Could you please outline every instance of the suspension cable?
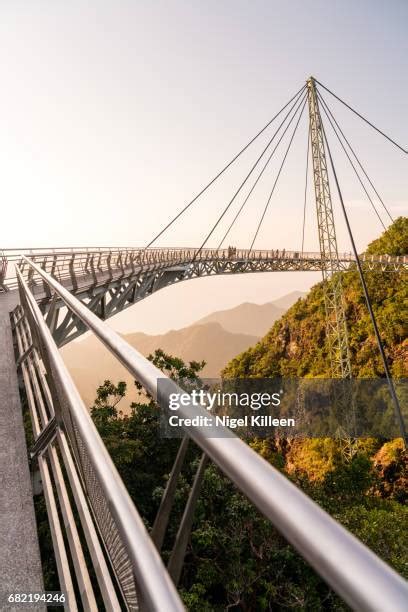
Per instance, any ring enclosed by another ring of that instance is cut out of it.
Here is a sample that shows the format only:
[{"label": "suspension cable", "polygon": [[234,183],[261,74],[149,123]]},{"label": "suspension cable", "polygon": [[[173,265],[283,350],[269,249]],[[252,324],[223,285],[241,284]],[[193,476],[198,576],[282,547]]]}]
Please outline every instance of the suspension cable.
[{"label": "suspension cable", "polygon": [[268,199],[261,217],[259,222],[255,233],[249,250],[252,251],[255,242],[262,224],[273,194],[282,170],[285,162],[293,141],[295,135],[306,105],[307,100],[305,99],[304,103],[299,116],[293,132],[283,159],[274,183]]},{"label": "suspension cable", "polygon": [[366,123],[393,144],[399,149],[406,154],[408,154],[408,150],[405,149],[373,124],[367,119],[338,96],[319,81],[316,78],[315,81],[329,93],[334,97],[355,114]]},{"label": "suspension cable", "polygon": [[310,145],[310,123],[309,125],[307,143],[306,167],[305,182],[304,199],[303,216],[302,239],[302,245],[301,252],[303,255],[304,249],[305,225],[306,219],[307,192],[308,184],[309,157]]},{"label": "suspension cable", "polygon": [[365,186],[359,174],[348,153],[331,119],[324,106],[323,105],[323,110],[341,146],[361,185],[365,193],[381,224],[384,230],[386,230],[386,227],[383,222],[372,199]]},{"label": "suspension cable", "polygon": [[194,263],[196,259],[213,233],[220,222],[229,209],[232,204],[237,196],[240,192],[268,149],[275,138],[277,134],[296,104],[298,104],[295,113],[298,111],[302,103],[305,103],[306,95],[305,93],[301,99],[299,105],[298,103],[299,97],[295,102],[274,134],[265,147],[262,152],[253,165],[243,181],[227,205],[222,212],[199,248],[195,253],[191,263]]},{"label": "suspension cable", "polygon": [[277,118],[295,99],[299,99],[306,87],[305,84],[280,110],[236,155],[232,158],[214,178],[174,217],[170,220],[164,228],[156,235],[153,238],[144,248],[146,249],[156,242],[159,237],[168,229],[172,226],[174,222],[186,212],[217,180],[250,146]]},{"label": "suspension cable", "polygon": [[382,198],[378,192],[372,181],[363,166],[349,141],[346,137],[343,130],[334,116],[328,105],[319,91],[317,91],[318,96],[320,101],[321,101],[325,111],[328,112],[336,125],[345,142],[346,142],[350,150],[364,174],[368,181],[391,221],[392,223],[394,220]]},{"label": "suspension cable", "polygon": [[351,228],[340,187],[331,152],[323,125],[322,126],[323,134],[329,156],[331,166],[342,210],[357,266],[360,279],[369,313],[383,364],[386,377],[392,399],[402,438],[406,448],[408,441],[405,425],[397,395],[394,386],[377,323],[376,318],[373,310],[367,286]]},{"label": "suspension cable", "polygon": [[268,158],[252,187],[243,202],[226,232],[218,245],[217,249],[220,249],[222,245],[246,204],[249,199],[267,167],[285,135],[296,116],[297,113],[300,107],[300,104],[293,114],[274,148]]}]

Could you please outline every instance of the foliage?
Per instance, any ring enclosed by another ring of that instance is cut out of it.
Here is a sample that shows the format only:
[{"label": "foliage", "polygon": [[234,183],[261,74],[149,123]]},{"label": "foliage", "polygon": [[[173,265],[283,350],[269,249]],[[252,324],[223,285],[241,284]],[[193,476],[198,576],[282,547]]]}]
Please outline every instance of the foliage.
[{"label": "foliage", "polygon": [[[142,516],[148,521],[152,520],[160,502],[159,492],[164,486],[178,447],[179,440],[166,439],[160,436],[160,410],[151,397],[142,392],[140,384],[135,382],[136,386],[140,391],[140,403],[130,403],[130,410],[124,414],[120,409],[119,403],[126,394],[126,383],[122,381],[115,385],[107,379],[97,390],[97,396],[91,411],[91,415],[105,444]],[[205,363],[192,362],[185,364],[181,359],[168,355],[160,349],[149,356],[149,360],[172,378],[195,382],[199,380],[198,375]]]},{"label": "foliage", "polygon": [[394,221],[394,222],[382,236],[371,243],[367,249],[367,253],[372,254],[404,255],[408,253],[408,217],[400,217]]},{"label": "foliage", "polygon": [[378,451],[374,457],[374,465],[379,478],[376,490],[377,494],[382,497],[394,499],[405,504],[408,500],[408,456],[403,444],[403,440],[399,438],[384,444]]},{"label": "foliage", "polygon": [[[312,610],[344,610],[348,609],[300,556],[219,471],[213,464],[206,469],[202,489],[196,510],[179,589],[188,610],[192,612],[232,610],[240,611],[301,609]],[[273,465],[281,470],[331,514],[365,542],[378,554],[403,574],[407,574],[406,559],[406,535],[402,534],[402,526],[408,512],[383,485],[384,472],[377,466],[388,467],[397,463],[400,476],[407,473],[400,442],[384,443],[374,439],[359,440],[352,458],[345,459],[340,442],[331,439],[313,440],[261,439],[250,440],[251,446]],[[115,455],[115,462],[148,528],[152,526],[159,502],[180,441],[160,438],[160,412],[151,400],[148,404],[133,404],[130,415],[116,414],[107,418],[104,406],[100,403],[92,408],[92,415],[107,446]],[[164,560],[168,559],[200,456],[200,450],[191,446],[179,483],[176,499],[162,553]],[[98,392],[108,406],[115,400],[118,388],[108,382]],[[161,351],[159,357],[170,366],[176,362]],[[171,374],[176,378],[184,364],[178,362]],[[131,441],[137,445],[137,451],[131,456],[128,446]],[[112,391],[112,399],[104,393],[107,388]],[[198,370],[192,370],[189,375],[198,377]]]},{"label": "foliage", "polygon": [[385,503],[382,499],[382,503],[372,504],[353,504],[339,511],[334,511],[332,516],[342,522],[344,526],[357,535],[367,546],[373,550],[386,562],[402,575],[408,578],[408,563],[407,559],[408,533],[406,527],[408,519],[408,509],[400,504],[393,502]]},{"label": "foliage", "polygon": [[[322,283],[318,283],[311,290],[305,299],[299,299],[272,328],[260,342],[232,360],[225,368],[223,374],[226,378],[294,376],[304,377],[331,376],[326,340],[325,325],[325,313]],[[408,343],[406,329],[408,287],[405,271],[398,272],[370,272],[365,274],[370,296],[380,332],[393,376],[399,377],[408,376]],[[342,274],[342,279],[353,375],[357,377],[384,377],[384,371],[357,272],[351,270]],[[387,253],[393,255],[408,253],[408,219],[400,217],[381,237],[370,244],[367,250],[370,254]]]},{"label": "foliage", "polygon": [[286,466],[289,473],[296,472],[303,473],[312,482],[317,481],[321,482],[340,465],[342,458],[338,443],[333,438],[311,438],[313,439],[297,440],[294,441],[286,457]]}]

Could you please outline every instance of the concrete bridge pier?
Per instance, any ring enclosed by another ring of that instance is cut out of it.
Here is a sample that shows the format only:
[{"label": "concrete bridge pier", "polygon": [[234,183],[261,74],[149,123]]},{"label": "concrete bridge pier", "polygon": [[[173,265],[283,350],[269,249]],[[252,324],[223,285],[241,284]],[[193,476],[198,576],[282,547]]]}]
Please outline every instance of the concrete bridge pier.
[{"label": "concrete bridge pier", "polygon": [[[5,593],[43,591],[42,571],[34,510],[31,482],[18,385],[18,380],[14,356],[11,324],[9,314],[18,303],[18,294],[15,290],[5,293],[0,293],[0,595],[3,599]],[[12,610],[17,608],[0,601],[0,610]]]}]

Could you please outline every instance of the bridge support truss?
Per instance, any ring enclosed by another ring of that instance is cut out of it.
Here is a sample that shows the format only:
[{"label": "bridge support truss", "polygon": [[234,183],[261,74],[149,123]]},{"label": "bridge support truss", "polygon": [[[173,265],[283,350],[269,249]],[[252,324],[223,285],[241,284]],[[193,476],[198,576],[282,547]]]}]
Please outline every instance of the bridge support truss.
[{"label": "bridge support truss", "polygon": [[322,264],[322,273],[324,284],[324,295],[326,314],[327,336],[331,361],[331,365],[333,378],[351,378],[351,366],[348,342],[348,336],[345,312],[345,308],[340,271],[341,267],[337,244],[336,232],[325,150],[323,128],[314,80],[312,76],[307,83],[310,126],[310,133],[316,206],[319,240]]}]

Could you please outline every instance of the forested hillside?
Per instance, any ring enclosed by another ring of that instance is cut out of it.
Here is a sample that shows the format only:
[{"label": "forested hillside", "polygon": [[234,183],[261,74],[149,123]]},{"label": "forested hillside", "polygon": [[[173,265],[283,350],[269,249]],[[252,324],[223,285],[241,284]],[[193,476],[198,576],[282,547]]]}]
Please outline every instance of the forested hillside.
[{"label": "forested hillside", "polygon": [[[330,366],[325,338],[325,315],[322,283],[317,283],[305,298],[297,301],[274,325],[261,341],[232,360],[223,371],[224,377],[257,377],[292,376],[309,377],[330,375]],[[368,288],[380,331],[390,363],[393,376],[397,377],[408,376],[408,340],[407,336],[408,306],[408,285],[406,272],[368,272],[366,276]],[[353,375],[361,377],[383,376],[384,372],[357,271],[342,273]],[[399,217],[381,237],[370,244],[367,251],[372,254],[402,255],[408,253],[408,218]]]}]

